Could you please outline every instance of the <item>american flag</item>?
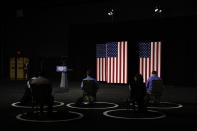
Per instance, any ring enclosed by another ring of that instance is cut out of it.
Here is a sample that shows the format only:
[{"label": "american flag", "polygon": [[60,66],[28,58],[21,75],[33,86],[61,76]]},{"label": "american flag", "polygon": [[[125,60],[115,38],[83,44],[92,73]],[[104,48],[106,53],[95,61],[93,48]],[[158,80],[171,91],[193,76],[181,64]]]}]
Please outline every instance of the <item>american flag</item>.
[{"label": "american flag", "polygon": [[97,72],[96,70],[97,74],[97,78],[96,76],[97,81],[106,81],[106,45],[104,44],[97,44],[96,47],[96,62]]},{"label": "american flag", "polygon": [[151,75],[152,71],[157,71],[159,77],[161,77],[161,42],[149,42],[145,43],[139,43],[139,71],[141,75],[142,73],[144,80],[145,83]]},{"label": "american flag", "polygon": [[105,81],[108,83],[123,83],[127,84],[128,82],[128,46],[127,41],[123,41],[125,42],[111,42],[104,44],[97,44],[96,47],[96,56],[97,74],[97,81]]}]

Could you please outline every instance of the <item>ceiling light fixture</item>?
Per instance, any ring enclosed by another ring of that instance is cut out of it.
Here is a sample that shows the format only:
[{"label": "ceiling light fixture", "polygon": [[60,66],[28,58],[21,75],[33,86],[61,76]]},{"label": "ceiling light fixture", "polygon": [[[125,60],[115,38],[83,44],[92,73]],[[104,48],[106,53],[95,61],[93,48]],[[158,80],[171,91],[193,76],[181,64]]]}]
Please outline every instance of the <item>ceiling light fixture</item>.
[{"label": "ceiling light fixture", "polygon": [[112,16],[114,14],[114,10],[112,8],[108,13],[109,16]]}]

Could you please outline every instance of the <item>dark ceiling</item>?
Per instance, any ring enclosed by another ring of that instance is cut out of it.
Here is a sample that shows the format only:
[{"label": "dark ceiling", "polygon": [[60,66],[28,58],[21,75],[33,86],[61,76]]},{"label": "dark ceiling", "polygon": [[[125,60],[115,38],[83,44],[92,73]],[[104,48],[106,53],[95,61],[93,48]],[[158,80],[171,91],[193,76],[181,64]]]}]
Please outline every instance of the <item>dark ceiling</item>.
[{"label": "dark ceiling", "polygon": [[8,0],[5,1],[7,2],[1,2],[1,5],[9,7],[28,7],[32,6],[37,7],[45,7],[64,6],[74,6],[86,4],[87,5],[91,5],[104,4],[102,5],[109,4],[116,4],[125,5],[125,4],[131,7],[139,8],[142,7],[147,7],[147,9],[150,5],[154,6],[157,4],[164,8],[178,9],[182,9],[182,10],[186,9],[189,10],[196,9],[196,5],[194,0],[25,0],[27,1],[21,0],[14,1]]},{"label": "dark ceiling", "polygon": [[77,22],[102,22],[107,20],[110,21],[111,17],[107,15],[108,11],[113,8],[114,10],[114,20],[119,21],[124,21],[140,19],[152,18],[156,15],[154,11],[155,7],[158,6],[162,9],[162,13],[158,15],[163,17],[167,17],[190,16],[197,16],[197,7],[194,1],[190,0],[129,0],[115,0],[117,1],[109,0],[32,0],[24,1],[20,0],[12,2],[8,0],[1,4],[1,9],[6,13],[11,11],[15,13],[17,9],[24,9],[24,14],[29,15],[25,11],[29,12],[50,11],[55,13],[52,15],[60,15],[63,11],[65,15],[69,16],[71,21]]}]

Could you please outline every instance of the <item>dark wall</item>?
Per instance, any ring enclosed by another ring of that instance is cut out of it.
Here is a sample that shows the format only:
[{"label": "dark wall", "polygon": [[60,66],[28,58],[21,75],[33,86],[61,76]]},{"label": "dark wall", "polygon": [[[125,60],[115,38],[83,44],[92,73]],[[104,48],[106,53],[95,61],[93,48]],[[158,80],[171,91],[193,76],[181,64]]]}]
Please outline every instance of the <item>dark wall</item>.
[{"label": "dark wall", "polygon": [[74,50],[75,52],[69,54],[72,59],[71,62],[75,65],[80,69],[73,73],[73,77],[77,79],[79,74],[82,75],[86,65],[91,64],[91,66],[95,66],[95,50],[96,44],[102,44],[111,41],[118,41],[127,40],[129,44],[129,74],[131,79],[138,70],[138,63],[137,46],[138,42],[145,41],[162,41],[162,77],[165,83],[169,85],[196,85],[197,75],[196,63],[195,54],[196,49],[195,42],[196,24],[195,26],[196,17],[177,17],[175,18],[170,18],[154,19],[139,21],[135,21],[120,23],[97,24],[79,25],[73,25],[70,29],[70,42],[69,50]]},{"label": "dark wall", "polygon": [[166,31],[164,42],[163,57],[163,72],[166,82],[174,84],[183,85],[196,85],[197,75],[196,60],[195,56],[196,57],[195,53],[197,49],[196,44],[195,36],[197,32],[196,31],[196,17],[187,17],[183,19],[176,19],[172,21],[170,18],[166,23],[165,29]]},{"label": "dark wall", "polygon": [[[30,57],[34,73],[39,64],[41,59],[47,59],[49,63],[48,67],[52,76],[60,76],[55,71],[55,66],[60,63],[61,56],[68,56],[68,66],[74,70],[69,73],[71,80],[80,80],[84,77],[84,73],[87,68],[92,68],[95,72],[95,45],[104,43],[110,41],[128,41],[129,47],[129,74],[131,79],[138,70],[137,47],[137,43],[143,41],[162,41],[163,45],[162,52],[162,76],[166,84],[187,85],[196,85],[197,78],[196,59],[196,40],[195,36],[196,32],[196,16],[159,18],[144,19],[120,22],[122,21],[115,21],[114,23],[96,22],[93,24],[71,24],[73,20],[77,20],[77,18],[70,21],[69,18],[73,18],[69,14],[68,10],[60,6],[61,7],[41,8],[38,7],[34,8],[30,7],[24,8],[24,17],[16,18],[14,9],[12,10],[5,15],[3,21],[1,21],[1,31],[2,35],[1,44],[1,58],[3,59],[3,63],[1,66],[1,75],[8,77],[9,73],[9,58],[16,55],[16,51],[20,50],[24,56]],[[75,23],[81,23],[80,22],[73,22]]]},{"label": "dark wall", "polygon": [[69,52],[70,63],[72,63],[74,68],[72,75],[73,79],[77,80],[81,80],[81,78],[85,76],[84,75],[85,69],[90,68],[94,69],[94,72],[96,72],[96,44],[105,44],[106,42],[121,41],[128,41],[129,49],[128,48],[129,54],[129,78],[132,79],[137,72],[138,70],[138,61],[137,56],[138,58],[137,49],[137,44],[136,44],[138,40],[135,29],[134,31],[133,28],[133,24],[135,23],[106,23],[108,24],[103,23],[101,24],[90,24],[72,25],[70,29],[70,33],[69,50],[72,50],[72,52]]},{"label": "dark wall", "polygon": [[62,17],[65,15],[62,11],[55,8],[35,8],[29,7],[31,8],[24,8],[24,13],[22,17],[16,17],[15,10],[13,10],[6,14],[1,24],[2,28],[1,29],[3,36],[1,40],[1,46],[2,52],[0,56],[4,58],[4,62],[1,66],[2,70],[3,78],[9,78],[9,57],[15,57],[17,51],[21,51],[21,56],[25,56],[30,58],[31,70],[32,74],[38,71],[40,67],[40,63],[41,59],[46,59],[50,64],[47,65],[47,67],[50,72],[50,76],[57,76],[55,70],[55,66],[61,63],[60,60],[62,56],[68,56],[68,29],[69,29],[66,17]]}]

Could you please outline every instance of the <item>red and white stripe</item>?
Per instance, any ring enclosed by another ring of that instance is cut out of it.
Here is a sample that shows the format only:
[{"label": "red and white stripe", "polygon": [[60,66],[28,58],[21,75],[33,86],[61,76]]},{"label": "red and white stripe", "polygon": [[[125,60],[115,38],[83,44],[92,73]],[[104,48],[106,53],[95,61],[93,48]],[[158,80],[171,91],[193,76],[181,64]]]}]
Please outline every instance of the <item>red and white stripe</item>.
[{"label": "red and white stripe", "polygon": [[149,58],[140,58],[139,61],[139,71],[141,75],[142,73],[144,80],[145,83],[151,75],[152,71],[156,71],[158,72],[158,76],[161,77],[161,42],[151,42],[151,57]]},{"label": "red and white stripe", "polygon": [[106,74],[105,76],[106,68],[106,58],[98,58],[96,59],[97,69],[97,76],[96,77],[97,81],[106,81]]},{"label": "red and white stripe", "polygon": [[107,58],[106,64],[107,66],[107,82],[110,83],[126,83],[124,84],[128,83],[128,45],[127,41],[125,42],[118,42],[118,55],[117,57],[113,57]]}]

